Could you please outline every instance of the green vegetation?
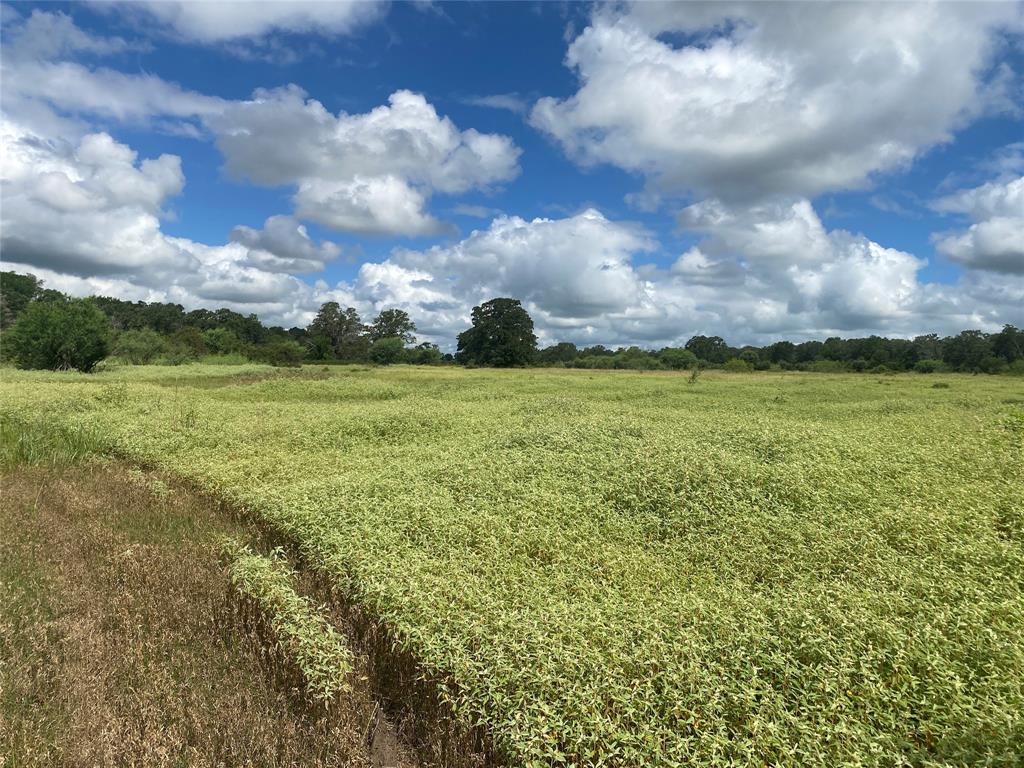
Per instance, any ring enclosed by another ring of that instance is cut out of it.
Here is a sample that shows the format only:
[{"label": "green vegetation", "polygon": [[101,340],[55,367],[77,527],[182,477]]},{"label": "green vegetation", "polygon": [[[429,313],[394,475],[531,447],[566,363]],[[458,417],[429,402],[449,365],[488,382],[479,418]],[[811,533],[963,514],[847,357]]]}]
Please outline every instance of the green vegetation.
[{"label": "green vegetation", "polygon": [[21,368],[38,369],[91,371],[110,352],[111,330],[107,317],[89,300],[62,298],[30,302],[19,316],[12,328],[3,335],[5,351]]},{"label": "green vegetation", "polygon": [[91,375],[4,371],[0,394],[12,410],[60,419],[67,428],[98,430],[124,455],[182,476],[250,511],[295,545],[303,561],[389,630],[397,651],[410,653],[460,717],[488,728],[499,758],[523,765],[1019,765],[1024,733],[1024,428],[1019,379],[941,374],[880,376],[770,372],[605,373],[543,369],[505,371],[402,367],[285,371],[256,367],[185,366],[120,368]]},{"label": "green vegetation", "polygon": [[319,703],[330,704],[341,693],[352,690],[347,677],[352,671],[352,655],[342,637],[310,603],[309,599],[298,594],[292,585],[294,574],[281,552],[276,550],[270,557],[256,554],[234,540],[228,540],[221,551],[228,560],[228,573],[233,586],[243,598],[254,602],[267,622],[283,657],[297,668],[303,679],[307,693]]},{"label": "green vegetation", "polygon": [[507,298],[496,298],[472,309],[472,327],[458,335],[458,358],[460,362],[476,365],[502,367],[523,366],[533,362],[537,343],[532,319],[518,300]]},{"label": "green vegetation", "polygon": [[[380,365],[400,364],[433,365],[457,362],[472,366],[519,367],[530,365],[592,369],[681,370],[697,367],[727,368],[737,373],[749,370],[800,370],[821,373],[911,371],[920,373],[959,372],[1024,375],[1024,331],[1008,324],[995,335],[968,329],[955,336],[921,335],[911,340],[877,337],[776,342],[762,347],[730,347],[722,337],[693,335],[684,346],[649,350],[634,346],[614,350],[599,344],[581,349],[571,342],[560,342],[539,350],[532,320],[518,300],[498,297],[473,308],[472,327],[457,336],[457,355],[442,353],[436,344],[427,341],[414,347],[416,326],[405,310],[384,308],[371,323],[365,325],[354,307],[343,308],[336,302],[325,302],[307,328],[265,327],[255,315],[244,316],[227,309],[185,311],[182,305],[125,301],[108,297],[90,297],[86,302],[109,318],[114,337],[113,354],[118,361],[134,364],[158,363],[175,365],[212,359],[217,363],[250,359],[281,367],[294,367],[306,362],[369,362]],[[58,339],[62,354],[89,354],[97,334],[79,332],[65,343],[65,333],[49,333],[54,324],[48,321],[28,335],[17,331],[16,320],[29,307],[69,301],[62,293],[45,289],[34,276],[2,271],[0,275],[0,329],[6,329],[0,354],[9,359],[17,348],[22,368],[83,368],[52,351]],[[109,338],[110,333],[95,326],[98,334]],[[29,342],[20,345],[14,342],[20,336]],[[90,356],[85,365],[97,364]]]},{"label": "green vegetation", "polygon": [[41,413],[23,417],[4,409],[0,409],[0,469],[9,469],[20,465],[58,467],[73,464],[102,451],[105,447],[102,436],[96,426],[61,424]]}]

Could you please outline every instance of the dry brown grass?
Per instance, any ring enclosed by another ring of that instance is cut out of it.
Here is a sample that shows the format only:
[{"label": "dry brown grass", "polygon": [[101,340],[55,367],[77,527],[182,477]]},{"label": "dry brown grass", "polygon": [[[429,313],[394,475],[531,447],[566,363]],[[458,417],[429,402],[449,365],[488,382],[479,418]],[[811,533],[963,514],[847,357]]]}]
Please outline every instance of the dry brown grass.
[{"label": "dry brown grass", "polygon": [[118,464],[97,462],[65,468],[21,468],[3,474],[0,503],[0,759],[4,766],[169,765],[335,766],[410,765],[365,688],[327,713],[310,707],[279,669],[256,628],[241,626],[231,602],[217,554],[217,539],[223,535],[255,535],[208,500],[163,478]]}]

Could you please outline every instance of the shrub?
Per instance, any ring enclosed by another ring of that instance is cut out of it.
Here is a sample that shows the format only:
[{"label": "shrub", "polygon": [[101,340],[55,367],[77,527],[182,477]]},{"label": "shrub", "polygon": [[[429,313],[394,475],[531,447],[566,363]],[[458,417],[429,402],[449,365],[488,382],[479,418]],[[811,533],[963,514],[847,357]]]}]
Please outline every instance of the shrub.
[{"label": "shrub", "polygon": [[914,371],[925,374],[933,373],[942,369],[943,365],[942,360],[928,359],[923,359],[916,362],[914,366]]},{"label": "shrub", "polygon": [[4,342],[18,366],[25,369],[76,370],[89,373],[110,351],[111,330],[109,320],[91,301],[83,299],[32,301],[23,312],[9,333],[5,334]]},{"label": "shrub", "polygon": [[1006,361],[1002,358],[994,356],[990,356],[983,359],[979,366],[981,371],[987,374],[998,374],[1006,372],[1009,366]]},{"label": "shrub", "polygon": [[749,361],[739,358],[732,358],[724,364],[723,369],[728,372],[739,373],[750,372],[753,367]]},{"label": "shrub", "polygon": [[817,360],[806,366],[806,370],[819,373],[837,373],[844,370],[843,364],[838,361],[828,360]]},{"label": "shrub", "polygon": [[376,340],[371,346],[369,352],[370,361],[380,365],[387,365],[402,362],[406,353],[403,339],[399,337],[386,337]]},{"label": "shrub", "polygon": [[301,344],[292,340],[283,340],[270,343],[259,349],[258,354],[259,359],[272,365],[280,367],[300,367],[305,357],[305,350]]},{"label": "shrub", "polygon": [[219,327],[215,328],[211,328],[201,333],[201,339],[203,344],[209,352],[220,355],[225,354],[237,353],[242,351],[245,345],[239,337],[233,332],[226,328]]},{"label": "shrub", "polygon": [[129,330],[120,334],[114,346],[113,354],[131,363],[139,365],[152,363],[165,349],[165,342],[162,336],[152,329],[146,328],[138,330]]},{"label": "shrub", "polygon": [[698,360],[695,354],[691,351],[684,348],[664,348],[657,354],[662,364],[668,368],[675,370],[683,370],[693,368],[698,364]]},{"label": "shrub", "polygon": [[425,342],[412,349],[407,350],[406,353],[408,362],[417,365],[440,365],[443,361],[442,354],[437,346],[433,344]]}]

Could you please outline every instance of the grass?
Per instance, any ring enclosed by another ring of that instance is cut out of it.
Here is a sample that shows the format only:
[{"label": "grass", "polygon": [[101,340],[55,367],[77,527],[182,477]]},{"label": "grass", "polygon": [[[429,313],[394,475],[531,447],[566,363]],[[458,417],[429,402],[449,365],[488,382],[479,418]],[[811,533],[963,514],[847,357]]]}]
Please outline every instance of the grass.
[{"label": "grass", "polygon": [[464,723],[483,723],[493,740],[493,760],[516,765],[1019,765],[1024,733],[1024,485],[1018,380],[996,377],[705,373],[691,383],[685,374],[540,370],[334,369],[326,376],[258,376],[206,384],[239,371],[190,365],[173,387],[163,383],[165,370],[110,371],[91,377],[5,373],[0,395],[21,413],[45,413],[69,428],[95,429],[132,460],[177,474],[249,511],[296,546],[303,562],[386,628],[398,652],[410,654]]},{"label": "grass", "polygon": [[9,469],[19,466],[37,466],[58,467],[73,464],[95,454],[101,453],[105,447],[100,430],[94,426],[82,425],[66,425],[49,418],[43,413],[33,415],[21,416],[7,410],[0,409],[0,469]]}]

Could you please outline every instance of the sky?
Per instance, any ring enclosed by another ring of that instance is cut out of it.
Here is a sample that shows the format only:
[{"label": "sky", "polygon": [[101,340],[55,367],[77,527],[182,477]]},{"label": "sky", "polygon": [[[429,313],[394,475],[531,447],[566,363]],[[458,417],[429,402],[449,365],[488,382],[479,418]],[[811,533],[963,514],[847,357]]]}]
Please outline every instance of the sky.
[{"label": "sky", "polygon": [[268,324],[304,327],[326,300],[355,307],[366,321],[388,306],[408,310],[421,338],[450,349],[475,305],[499,295],[519,298],[534,318],[541,344],[677,345],[696,334],[720,335],[733,344],[876,334],[904,337],[1024,324],[1024,3],[581,3],[169,2],[2,4],[0,63],[0,253],[4,269],[33,273],[58,290],[255,313]]}]

